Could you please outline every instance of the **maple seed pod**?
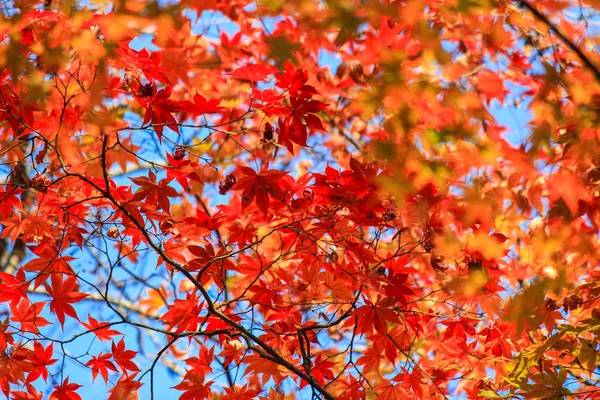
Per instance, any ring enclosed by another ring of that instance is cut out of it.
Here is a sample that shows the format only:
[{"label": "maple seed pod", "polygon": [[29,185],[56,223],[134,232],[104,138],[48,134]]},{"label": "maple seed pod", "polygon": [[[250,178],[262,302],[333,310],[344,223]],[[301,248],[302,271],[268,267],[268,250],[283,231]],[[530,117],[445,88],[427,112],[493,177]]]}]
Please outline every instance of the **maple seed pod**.
[{"label": "maple seed pod", "polygon": [[173,155],[173,158],[176,160],[180,160],[184,158],[186,154],[186,150],[184,148],[180,147],[178,147],[175,151]]},{"label": "maple seed pod", "polygon": [[31,179],[30,184],[30,186],[34,189],[39,191],[44,192],[49,185],[50,185],[50,181],[42,175],[38,173]]},{"label": "maple seed pod", "polygon": [[149,97],[153,96],[154,92],[154,87],[152,83],[147,83],[145,84],[140,86],[137,93],[138,97]]},{"label": "maple seed pod", "polygon": [[336,76],[340,79],[343,79],[346,75],[350,77],[355,83],[360,84],[365,83],[365,77],[364,70],[360,62],[355,60],[345,61],[341,63],[336,72]]},{"label": "maple seed pod", "polygon": [[386,268],[383,266],[379,266],[373,270],[374,277],[375,276],[384,276],[386,273]]},{"label": "maple seed pod", "polygon": [[224,182],[220,182],[219,185],[219,194],[224,195],[235,185],[236,181],[236,179],[234,175],[230,174],[228,174],[225,179]]},{"label": "maple seed pod", "polygon": [[444,272],[449,268],[442,264],[443,262],[443,258],[440,254],[432,253],[430,262],[433,269],[439,272]]},{"label": "maple seed pod", "polygon": [[119,238],[120,233],[117,227],[110,227],[107,232],[107,236],[110,238],[115,239]]},{"label": "maple seed pod", "polygon": [[568,297],[563,300],[563,307],[564,311],[569,311],[578,309],[583,303],[583,301],[581,297],[575,294]]},{"label": "maple seed pod", "polygon": [[554,299],[550,298],[546,298],[545,305],[546,310],[550,311],[554,311],[560,308],[560,307]]},{"label": "maple seed pod", "polygon": [[529,204],[528,199],[521,193],[523,192],[518,192],[516,196],[516,202],[518,207],[523,210],[528,210],[529,208]]},{"label": "maple seed pod", "polygon": [[386,222],[388,222],[394,220],[396,217],[396,215],[394,211],[390,210],[386,210],[382,216],[383,220]]},{"label": "maple seed pod", "polygon": [[487,377],[478,381],[479,387],[480,389],[485,390],[493,390],[494,388],[494,387],[489,377]]},{"label": "maple seed pod", "polygon": [[317,74],[317,81],[321,83],[325,82],[327,81],[327,77],[324,71],[319,71]]},{"label": "maple seed pod", "polygon": [[314,199],[314,195],[313,192],[307,189],[305,189],[304,191],[303,189],[302,196],[303,198],[311,203]]},{"label": "maple seed pod", "polygon": [[172,234],[171,230],[175,225],[176,223],[177,222],[172,219],[169,218],[169,219],[161,221],[159,224],[159,226],[163,234]]},{"label": "maple seed pod", "polygon": [[482,262],[481,260],[473,258],[472,258],[468,261],[467,265],[469,272],[470,273],[474,272],[483,271]]},{"label": "maple seed pod", "polygon": [[432,248],[433,250],[433,245],[428,241],[430,240],[425,240],[422,244],[422,245],[424,249],[427,253],[431,252]]},{"label": "maple seed pod", "polygon": [[268,121],[265,125],[263,136],[263,138],[265,141],[269,141],[273,140],[273,137],[274,131],[273,127]]},{"label": "maple seed pod", "polygon": [[44,160],[45,155],[46,156],[48,148],[46,143],[42,150],[36,155],[35,160],[37,164],[41,164]]}]

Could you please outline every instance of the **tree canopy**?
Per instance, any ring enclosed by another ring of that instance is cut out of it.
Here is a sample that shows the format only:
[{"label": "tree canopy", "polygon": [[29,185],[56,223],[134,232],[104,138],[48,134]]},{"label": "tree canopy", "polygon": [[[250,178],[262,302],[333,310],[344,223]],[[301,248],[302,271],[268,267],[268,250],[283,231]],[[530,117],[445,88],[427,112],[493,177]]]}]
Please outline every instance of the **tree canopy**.
[{"label": "tree canopy", "polygon": [[255,0],[155,1],[123,0],[3,1],[0,24],[0,390],[7,399],[138,399],[180,398],[185,400],[310,399],[600,398],[598,356],[600,329],[600,58],[600,3],[596,0]]}]

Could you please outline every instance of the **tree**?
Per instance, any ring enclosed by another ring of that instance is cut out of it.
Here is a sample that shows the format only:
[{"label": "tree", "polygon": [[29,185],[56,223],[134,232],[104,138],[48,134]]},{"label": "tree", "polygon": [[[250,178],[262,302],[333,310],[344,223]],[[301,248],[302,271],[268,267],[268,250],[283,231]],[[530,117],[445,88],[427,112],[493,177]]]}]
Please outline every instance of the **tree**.
[{"label": "tree", "polygon": [[279,399],[534,398],[599,398],[598,344],[600,332],[600,187],[600,60],[598,56],[598,1],[512,1],[313,1],[55,1],[15,0],[4,5],[0,28],[0,225],[0,389],[8,399],[77,399],[86,398]]}]

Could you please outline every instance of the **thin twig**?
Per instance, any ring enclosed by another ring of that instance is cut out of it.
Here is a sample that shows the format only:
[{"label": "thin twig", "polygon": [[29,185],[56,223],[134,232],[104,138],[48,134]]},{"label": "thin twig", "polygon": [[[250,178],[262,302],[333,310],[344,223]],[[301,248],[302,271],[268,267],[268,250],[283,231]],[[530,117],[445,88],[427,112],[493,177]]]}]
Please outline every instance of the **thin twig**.
[{"label": "thin twig", "polygon": [[518,0],[518,4],[532,13],[534,17],[544,24],[553,32],[554,32],[567,47],[577,54],[577,55],[583,63],[594,75],[599,84],[600,82],[600,70],[577,45],[570,40],[566,35],[543,14],[525,0]]}]

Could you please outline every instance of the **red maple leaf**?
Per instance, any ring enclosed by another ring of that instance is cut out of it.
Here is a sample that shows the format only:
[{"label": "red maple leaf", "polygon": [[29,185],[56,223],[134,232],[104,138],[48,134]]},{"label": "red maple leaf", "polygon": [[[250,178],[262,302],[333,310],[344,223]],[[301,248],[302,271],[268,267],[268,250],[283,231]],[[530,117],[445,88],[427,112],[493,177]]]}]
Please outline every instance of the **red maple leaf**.
[{"label": "red maple leaf", "polygon": [[124,335],[116,330],[109,329],[110,325],[107,323],[98,322],[98,321],[89,315],[88,314],[88,319],[89,323],[82,322],[82,325],[95,334],[97,338],[103,341],[108,341],[112,340],[112,337],[118,335]]},{"label": "red maple leaf", "polygon": [[23,221],[21,215],[16,213],[11,216],[4,219],[0,222],[4,227],[4,228],[0,234],[0,238],[4,238],[10,235],[11,242],[15,242],[23,233]]},{"label": "red maple leaf", "polygon": [[[327,360],[323,360],[322,354],[318,354],[315,359],[315,367],[311,369],[311,371],[316,380],[323,385],[326,381],[330,381],[334,378],[334,374],[331,368],[337,363]],[[303,379],[301,386],[302,388],[306,383]]]},{"label": "red maple leaf", "polygon": [[270,264],[263,257],[259,256],[255,257],[251,257],[247,255],[240,255],[239,259],[235,266],[235,270],[239,273],[245,275],[249,275],[254,278],[259,276],[263,272],[264,266]]},{"label": "red maple leaf", "polygon": [[398,323],[400,322],[398,317],[390,307],[391,303],[390,299],[386,299],[374,304],[369,303],[356,309],[355,313],[358,322],[357,329],[358,334],[364,333],[368,335],[373,334],[373,327],[377,333],[384,336],[387,332],[387,322]]},{"label": "red maple leaf", "polygon": [[259,81],[263,80],[268,76],[277,72],[278,69],[268,64],[250,64],[243,67],[238,68],[229,74],[229,76],[244,80],[255,81]]},{"label": "red maple leaf", "polygon": [[230,38],[228,34],[223,29],[220,33],[220,38],[222,45],[226,48],[232,48],[239,45],[242,35],[241,36],[241,31],[236,33],[233,37]]},{"label": "red maple leaf", "polygon": [[185,300],[175,300],[173,304],[169,306],[169,311],[162,316],[161,320],[167,324],[167,330],[171,330],[173,327],[177,326],[175,333],[180,333],[184,331],[188,331],[192,332],[197,330],[203,319],[198,316],[203,308],[195,292],[191,293],[187,293]]},{"label": "red maple leaf", "polygon": [[106,383],[108,383],[108,378],[109,370],[117,373],[117,369],[113,363],[110,359],[113,355],[111,353],[103,354],[101,353],[97,356],[92,356],[92,359],[85,364],[85,365],[90,367],[92,370],[92,378],[94,382],[99,372],[101,376],[102,376]]},{"label": "red maple leaf", "polygon": [[201,346],[198,357],[192,357],[185,360],[185,363],[193,369],[189,370],[195,373],[207,374],[213,371],[211,365],[214,360],[214,346],[209,349],[205,346]]},{"label": "red maple leaf", "polygon": [[76,312],[71,303],[78,303],[88,295],[74,290],[78,287],[77,279],[73,276],[67,277],[63,280],[62,274],[52,274],[51,280],[51,284],[44,284],[48,293],[53,299],[50,303],[50,311],[55,313],[62,327],[64,328],[65,315],[67,315],[78,320]]},{"label": "red maple leaf", "polygon": [[252,390],[248,388],[248,385],[244,385],[243,387],[225,388],[225,395],[220,399],[225,400],[251,400],[256,399],[258,395],[263,391],[256,389]]},{"label": "red maple leaf", "polygon": [[21,201],[17,195],[21,193],[23,189],[20,189],[11,185],[5,185],[5,189],[0,189],[0,219],[8,218],[12,214],[13,210],[22,211],[23,209],[21,203]]},{"label": "red maple leaf", "polygon": [[185,375],[182,382],[174,387],[177,390],[185,392],[180,396],[180,400],[205,400],[210,397],[211,392],[210,388],[213,381],[205,382],[205,377],[203,373],[197,373],[189,370]]},{"label": "red maple leaf", "polygon": [[5,272],[0,272],[0,302],[10,301],[12,303],[18,303],[22,299],[28,297],[26,293],[30,283],[26,278],[23,269],[19,269],[16,274],[16,276],[14,276]]},{"label": "red maple leaf", "polygon": [[127,69],[138,70],[142,71],[145,77],[150,81],[157,80],[165,83],[169,83],[169,81],[165,74],[169,72],[166,68],[160,66],[160,52],[151,52],[144,48],[139,51],[128,47],[128,43],[124,43],[117,51],[119,57],[118,59],[125,65]]},{"label": "red maple leaf", "polygon": [[139,201],[146,200],[146,203],[152,206],[158,205],[162,210],[168,213],[170,210],[170,202],[169,197],[175,197],[179,196],[176,190],[168,185],[167,179],[162,179],[160,182],[156,183],[156,175],[150,170],[149,177],[129,178],[140,187],[134,194],[133,200]]},{"label": "red maple leaf", "polygon": [[253,224],[249,223],[235,223],[228,227],[229,233],[228,239],[230,243],[237,243],[241,245],[245,245],[254,241],[257,233],[257,228]]},{"label": "red maple leaf", "polygon": [[350,375],[346,380],[342,380],[338,379],[337,382],[340,388],[344,390],[342,391],[348,400],[362,400],[366,398],[364,388],[361,384],[361,382],[357,380],[354,376]]},{"label": "red maple leaf", "polygon": [[218,355],[221,357],[225,357],[225,366],[227,366],[233,362],[238,363],[241,359],[245,352],[245,350],[242,344],[239,340],[233,340],[223,344],[223,351]]},{"label": "red maple leaf", "polygon": [[278,93],[273,89],[266,89],[262,91],[256,88],[252,88],[252,98],[262,103],[263,104],[255,104],[255,107],[263,112],[269,116],[274,115],[284,115],[289,113],[289,108],[281,104],[281,100],[285,97]]},{"label": "red maple leaf", "polygon": [[269,287],[262,279],[259,283],[254,285],[249,288],[249,292],[256,293],[250,298],[253,303],[265,305],[272,305],[276,300],[278,296],[277,291]]},{"label": "red maple leaf", "polygon": [[138,392],[139,388],[143,385],[141,382],[134,380],[134,376],[130,376],[128,377],[122,377],[117,383],[110,391],[111,395],[109,396],[108,400],[138,400]]},{"label": "red maple leaf", "polygon": [[268,169],[268,163],[264,163],[259,173],[257,173],[251,168],[243,166],[240,169],[244,175],[242,178],[238,179],[236,184],[234,185],[233,190],[243,190],[242,195],[242,206],[244,209],[248,206],[255,200],[257,207],[266,215],[269,207],[269,196],[274,197],[280,201],[284,201],[284,196],[278,181],[289,172]]},{"label": "red maple leaf", "polygon": [[376,387],[377,393],[379,393],[378,400],[401,400],[406,399],[411,397],[407,391],[400,385],[394,385],[387,379]]},{"label": "red maple leaf", "polygon": [[319,93],[313,86],[305,84],[308,80],[308,74],[305,70],[297,69],[290,63],[288,62],[284,65],[283,72],[277,76],[277,81],[276,86],[282,89],[288,90],[291,96],[297,97],[308,98],[312,97],[314,95]]},{"label": "red maple leaf", "polygon": [[125,343],[122,338],[118,343],[119,344],[112,343],[112,355],[116,362],[118,366],[122,369],[125,374],[127,374],[127,370],[132,371],[139,371],[139,367],[131,360],[138,354],[132,350],[125,350]]},{"label": "red maple leaf", "polygon": [[379,372],[379,368],[382,360],[384,356],[382,346],[380,341],[374,341],[372,346],[364,351],[362,356],[357,359],[356,365],[359,366],[361,365],[364,366],[362,371],[365,375],[372,370]]},{"label": "red maple leaf", "polygon": [[31,362],[35,369],[27,376],[27,382],[33,382],[42,376],[46,382],[48,378],[48,371],[47,366],[54,364],[58,359],[52,359],[53,351],[53,343],[52,343],[44,349],[43,345],[37,341],[34,341],[34,357]]},{"label": "red maple leaf", "polygon": [[307,147],[308,130],[324,130],[321,120],[314,114],[326,108],[328,105],[311,97],[319,93],[313,86],[307,85],[308,75],[306,71],[300,70],[296,70],[290,63],[286,63],[283,73],[278,76],[276,86],[285,90],[289,93],[289,99],[290,103],[288,115],[279,119],[278,134],[278,143],[283,146],[287,147],[290,152],[294,155],[294,143],[300,146]]},{"label": "red maple leaf", "polygon": [[481,336],[485,336],[485,346],[486,350],[490,350],[493,355],[497,357],[504,357],[510,359],[512,356],[512,351],[514,347],[508,340],[505,336],[506,331],[499,329],[495,324],[487,328],[485,328],[479,333]]},{"label": "red maple leaf", "polygon": [[11,313],[11,321],[21,324],[21,332],[30,332],[35,333],[39,331],[38,328],[51,324],[44,318],[39,316],[46,302],[31,303],[28,299],[22,299],[18,304],[14,303],[10,303]]},{"label": "red maple leaf", "polygon": [[324,130],[321,120],[314,114],[328,106],[320,101],[314,100],[306,101],[306,100],[294,97],[289,97],[292,104],[291,116],[279,120],[278,129],[278,143],[288,149],[294,155],[293,143],[303,147],[307,147],[307,143],[309,129],[316,130]]},{"label": "red maple leaf", "polygon": [[208,100],[197,92],[194,96],[194,101],[193,103],[187,100],[182,101],[179,103],[184,110],[194,115],[210,114],[214,113],[218,113],[227,109],[219,105],[221,101],[220,99],[212,99]]},{"label": "red maple leaf", "polygon": [[81,396],[76,393],[76,390],[83,386],[73,383],[69,383],[69,378],[66,378],[62,384],[63,385],[58,385],[54,386],[55,390],[50,396],[50,400],[82,400]]},{"label": "red maple leaf", "polygon": [[43,396],[42,392],[38,392],[33,385],[29,384],[26,384],[27,392],[21,391],[13,391],[10,393],[13,397],[13,400],[41,400],[43,399],[42,394]]},{"label": "red maple leaf", "polygon": [[505,87],[503,81],[498,74],[488,69],[485,69],[479,73],[477,83],[477,88],[481,94],[488,103],[495,99],[499,100],[500,104],[504,102],[504,98],[509,92]]},{"label": "red maple leaf", "polygon": [[174,131],[179,134],[179,129],[176,118],[171,113],[182,111],[182,107],[176,102],[169,99],[172,89],[170,86],[164,88],[156,93],[156,87],[154,86],[152,95],[148,96],[149,100],[145,97],[137,97],[139,103],[146,109],[143,121],[143,125],[146,126],[151,122],[160,141],[162,141],[162,134],[165,126],[167,126]]},{"label": "red maple leaf", "polygon": [[37,257],[33,259],[21,267],[26,272],[32,272],[36,273],[35,287],[37,287],[47,280],[47,274],[52,273],[63,273],[72,274],[73,272],[69,262],[75,259],[74,257],[68,256],[62,256],[59,251],[55,242],[46,240],[37,246],[30,248]]},{"label": "red maple leaf", "polygon": [[462,343],[466,342],[467,338],[466,334],[472,335],[476,335],[475,325],[478,321],[476,320],[464,317],[460,317],[460,319],[456,320],[448,320],[441,322],[448,327],[445,332],[444,337],[444,341],[449,339],[453,337],[460,338]]},{"label": "red maple leaf", "polygon": [[167,181],[171,181],[174,179],[184,188],[188,188],[188,179],[194,181],[202,183],[199,174],[203,166],[195,162],[185,159],[178,160],[169,154],[167,154],[167,159],[170,165],[167,169]]}]

